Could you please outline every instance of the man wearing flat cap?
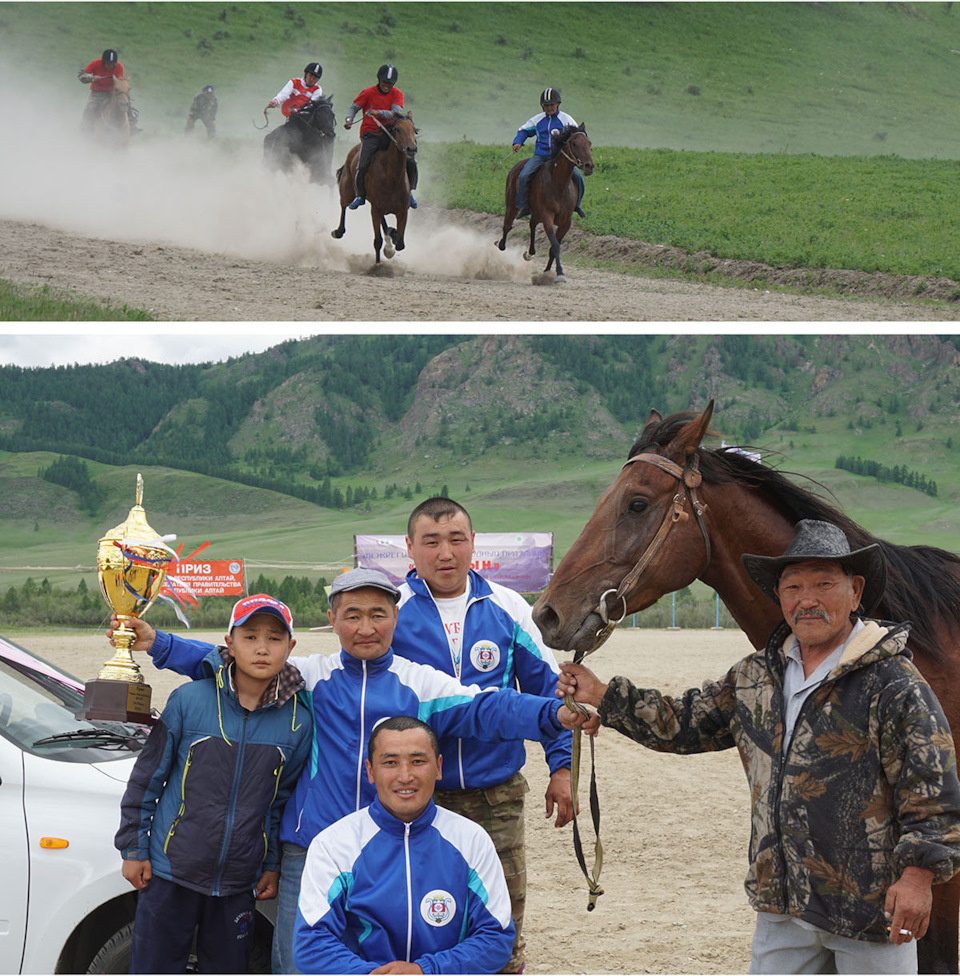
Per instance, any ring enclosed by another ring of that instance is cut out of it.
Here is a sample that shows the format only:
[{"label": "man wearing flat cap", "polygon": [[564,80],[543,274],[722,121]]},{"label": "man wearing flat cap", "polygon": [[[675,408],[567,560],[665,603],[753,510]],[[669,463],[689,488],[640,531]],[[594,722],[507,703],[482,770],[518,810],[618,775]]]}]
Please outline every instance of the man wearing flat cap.
[{"label": "man wearing flat cap", "polygon": [[656,751],[683,754],[738,748],[751,789],[752,819],[746,892],[757,914],[751,973],[917,973],[916,939],[924,937],[930,920],[932,884],[947,881],[960,869],[960,790],[951,734],[939,702],[912,662],[907,643],[910,625],[868,619],[884,592],[886,569],[879,543],[852,551],[842,530],[830,523],[803,519],[783,556],[743,555],[744,568],[762,592],[781,606],[785,618],[764,647],[733,666],[724,677],[674,699],[615,676],[608,685],[583,666],[563,663],[557,693],[597,707],[602,722]]}]

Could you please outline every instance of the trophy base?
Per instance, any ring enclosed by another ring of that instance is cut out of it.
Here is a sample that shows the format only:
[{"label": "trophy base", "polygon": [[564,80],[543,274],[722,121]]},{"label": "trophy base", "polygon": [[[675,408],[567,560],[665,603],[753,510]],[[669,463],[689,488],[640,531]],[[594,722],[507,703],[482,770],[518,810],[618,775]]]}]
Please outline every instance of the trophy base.
[{"label": "trophy base", "polygon": [[87,682],[84,689],[84,702],[77,714],[78,719],[128,722],[153,725],[156,720],[150,713],[151,687],[143,683],[98,678]]}]

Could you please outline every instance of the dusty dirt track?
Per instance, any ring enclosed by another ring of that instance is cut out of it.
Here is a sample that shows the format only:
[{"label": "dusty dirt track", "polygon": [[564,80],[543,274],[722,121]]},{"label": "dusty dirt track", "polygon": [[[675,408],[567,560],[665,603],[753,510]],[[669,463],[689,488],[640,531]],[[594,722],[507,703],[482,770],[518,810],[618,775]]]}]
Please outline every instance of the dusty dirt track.
[{"label": "dusty dirt track", "polygon": [[[652,753],[611,730],[603,730],[597,741],[597,773],[605,860],[600,881],[605,890],[595,911],[588,914],[586,888],[573,852],[571,826],[557,830],[542,814],[547,770],[540,747],[530,743],[524,772],[531,786],[526,808],[528,897],[525,927],[528,946],[528,973],[746,973],[754,918],[743,891],[749,818],[748,790],[736,751],[676,758]],[[589,662],[603,679],[624,673],[636,682],[677,693],[717,677],[751,649],[740,631],[638,631],[618,631]],[[85,680],[93,677],[112,652],[101,634],[65,632],[52,638],[19,633],[6,635]],[[154,669],[144,654],[143,669],[158,707],[182,678]],[[335,653],[339,642],[330,633],[299,632],[297,654]],[[581,827],[591,864],[593,834],[587,813]],[[191,633],[193,637],[219,642],[220,633]],[[588,773],[583,772],[581,798],[586,811]]]},{"label": "dusty dirt track", "polygon": [[[289,259],[262,260],[156,242],[83,237],[36,222],[0,220],[0,277],[33,287],[45,285],[79,299],[146,310],[160,321],[460,321],[483,322],[529,320],[539,322],[746,321],[932,321],[956,318],[957,311],[898,300],[909,286],[849,288],[861,295],[886,297],[829,298],[768,292],[764,286],[728,288],[688,281],[646,278],[576,266],[576,253],[640,264],[668,263],[669,254],[642,256],[634,243],[571,233],[565,266],[568,282],[558,286],[552,276],[535,284],[531,272],[541,272],[547,261],[540,242],[533,264],[522,261],[527,232],[514,228],[504,255],[492,245],[501,225],[497,217],[455,215],[423,208],[411,215],[407,250],[375,270],[368,215],[352,216],[345,241],[333,243],[325,226],[300,227],[289,244]],[[743,280],[744,269],[715,269]]]}]

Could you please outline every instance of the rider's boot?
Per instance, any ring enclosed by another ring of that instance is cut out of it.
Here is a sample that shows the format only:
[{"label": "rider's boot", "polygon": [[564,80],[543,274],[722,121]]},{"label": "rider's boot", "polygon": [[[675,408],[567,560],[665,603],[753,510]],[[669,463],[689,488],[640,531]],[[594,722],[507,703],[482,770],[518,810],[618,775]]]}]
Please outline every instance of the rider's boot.
[{"label": "rider's boot", "polygon": [[348,205],[348,209],[352,210],[356,210],[366,202],[364,197],[359,195]]},{"label": "rider's boot", "polygon": [[410,196],[410,208],[414,210],[418,208],[418,204],[411,191]]},{"label": "rider's boot", "polygon": [[586,214],[578,204],[575,208],[575,213],[582,218],[586,218]]}]

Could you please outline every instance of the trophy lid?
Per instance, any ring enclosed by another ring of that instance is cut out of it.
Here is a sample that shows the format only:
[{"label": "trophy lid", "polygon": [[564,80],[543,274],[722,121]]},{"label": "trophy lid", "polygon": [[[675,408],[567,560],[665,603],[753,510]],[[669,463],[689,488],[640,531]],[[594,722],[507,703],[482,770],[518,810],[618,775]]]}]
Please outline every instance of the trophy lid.
[{"label": "trophy lid", "polygon": [[143,493],[143,481],[142,474],[138,473],[136,489],[136,504],[130,510],[126,520],[108,531],[100,541],[124,540],[141,544],[158,542],[160,538],[159,534],[148,524],[142,503]]}]

